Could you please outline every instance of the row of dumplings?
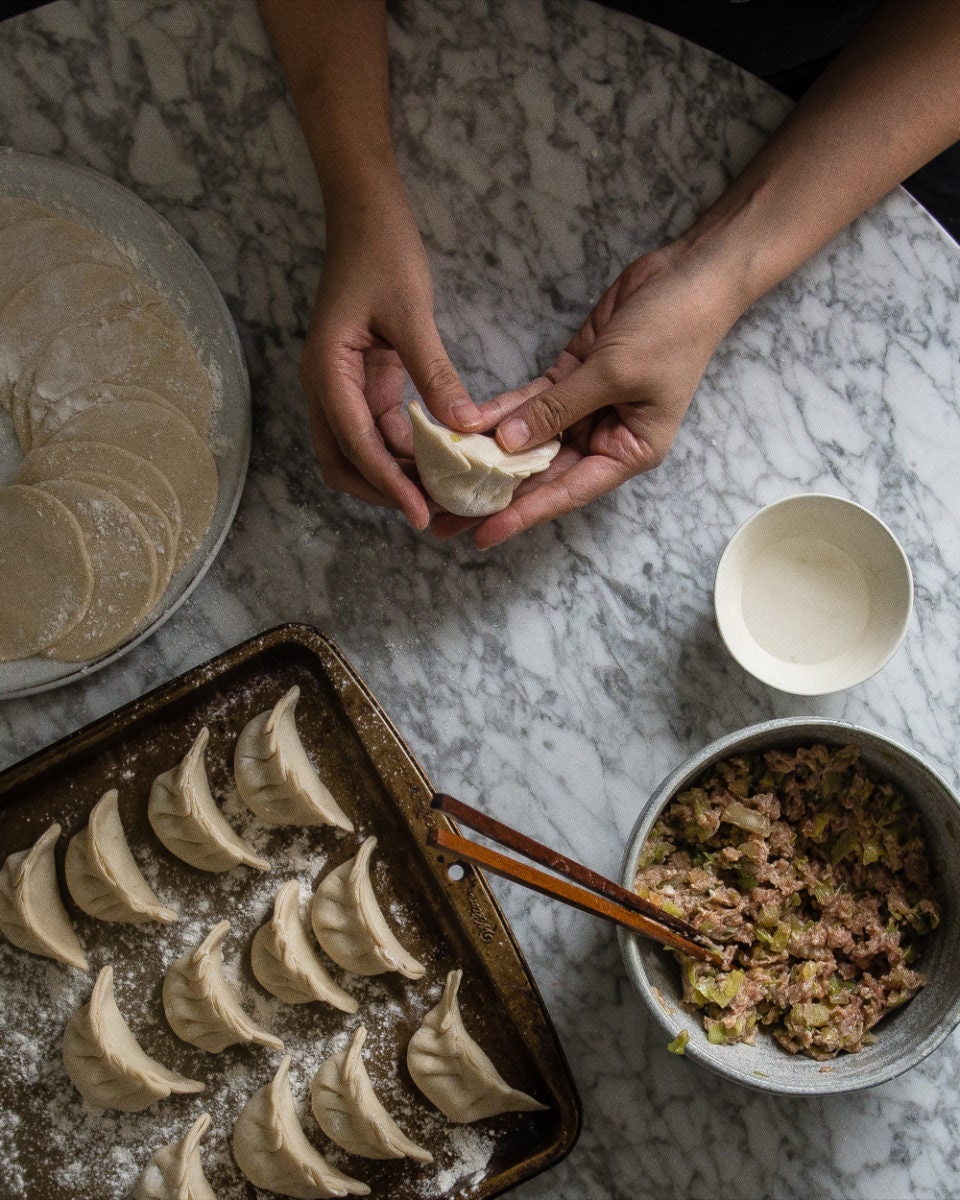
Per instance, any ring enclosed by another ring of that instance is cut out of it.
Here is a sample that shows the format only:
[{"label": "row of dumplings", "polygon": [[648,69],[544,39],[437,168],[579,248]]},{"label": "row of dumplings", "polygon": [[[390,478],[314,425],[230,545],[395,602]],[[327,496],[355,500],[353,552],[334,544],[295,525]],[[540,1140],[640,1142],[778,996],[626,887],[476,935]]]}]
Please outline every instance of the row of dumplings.
[{"label": "row of dumplings", "polygon": [[[265,825],[332,826],[351,832],[354,826],[312,767],[297,731],[294,715],[300,688],[292,687],[275,706],[250,720],[238,738],[234,758],[234,776],[240,797]],[[131,852],[120,820],[118,792],[111,788],[97,801],[86,827],[69,840],[64,869],[70,895],[85,913],[100,920],[133,924],[176,921],[179,915],[154,894]],[[148,820],[161,842],[178,858],[199,870],[220,873],[242,864],[267,872],[271,864],[248,847],[232,828],[212,796],[203,759],[210,731],[204,726],[182,761],[153,780],[148,803]],[[59,894],[54,853],[62,827],[53,823],[30,849],[9,855],[0,872],[0,930],[19,947],[87,971],[89,965]],[[372,916],[376,903],[370,883],[361,879],[372,850],[369,846],[341,890],[340,906],[350,902]],[[340,964],[360,974],[369,974],[351,960]],[[387,927],[382,920],[374,923],[380,933]]]},{"label": "row of dumplings", "polygon": [[[113,992],[113,967],[103,967],[89,1002],[70,1019],[64,1036],[63,1059],[68,1074],[89,1104],[134,1112],[170,1095],[204,1091],[204,1084],[169,1070],[144,1052],[118,1009]],[[464,1026],[457,999],[462,971],[449,972],[440,1002],[428,1012],[407,1046],[406,1063],[412,1080],[430,1102],[452,1122],[467,1123],[508,1112],[540,1110],[546,1106],[507,1083]],[[268,1191],[306,1198],[369,1194],[367,1185],[337,1169],[312,1145],[301,1126],[289,1080],[290,1057],[286,1055],[271,1081],[248,1098],[234,1125],[231,1143],[235,1161],[250,1182]],[[359,1024],[347,1048],[328,1057],[315,1073],[310,1090],[310,1108],[324,1134],[349,1154],[376,1160],[407,1158],[430,1164],[434,1156],[404,1133],[377,1096],[362,1058],[367,1029]],[[190,1200],[212,1196],[203,1174],[198,1147],[210,1119],[203,1113],[183,1140],[157,1150],[144,1169],[134,1195],[138,1199],[163,1200],[184,1195],[176,1190],[188,1178],[191,1182]]]},{"label": "row of dumplings", "polygon": [[[449,972],[440,1002],[428,1013],[408,1044],[406,1059],[411,1078],[429,1100],[452,1122],[471,1122],[506,1112],[544,1109],[534,1098],[508,1085],[464,1026],[457,1000],[462,971]],[[309,1140],[301,1124],[289,1080],[290,1056],[284,1056],[272,1080],[249,1097],[234,1125],[231,1142],[234,1160],[251,1183],[268,1191],[306,1198],[369,1194],[369,1186],[335,1168]],[[310,1107],[319,1127],[336,1144],[352,1155],[378,1160],[408,1158],[425,1164],[433,1161],[432,1153],[408,1138],[377,1096],[361,1056],[368,1031],[360,1024],[345,1049],[326,1058],[314,1075],[310,1090]],[[203,1113],[184,1138],[155,1152],[141,1174],[134,1200],[163,1200],[184,1194],[175,1190],[186,1179],[191,1180],[190,1200],[205,1200],[208,1194],[198,1147],[210,1119]],[[199,1090],[194,1081],[164,1077],[163,1085],[177,1091]]]}]

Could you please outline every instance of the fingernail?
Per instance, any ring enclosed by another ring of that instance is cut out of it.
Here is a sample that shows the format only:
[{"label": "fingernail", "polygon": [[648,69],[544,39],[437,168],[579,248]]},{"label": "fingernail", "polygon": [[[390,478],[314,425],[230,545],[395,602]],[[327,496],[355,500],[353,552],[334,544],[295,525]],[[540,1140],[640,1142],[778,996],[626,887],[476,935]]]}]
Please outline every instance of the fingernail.
[{"label": "fingernail", "polygon": [[480,417],[473,405],[462,401],[460,404],[455,404],[451,409],[451,416],[456,423],[465,427],[472,427],[480,424]]},{"label": "fingernail", "polygon": [[517,450],[524,446],[530,438],[530,432],[527,423],[521,418],[513,418],[505,421],[498,427],[497,438],[503,448],[509,452]]}]

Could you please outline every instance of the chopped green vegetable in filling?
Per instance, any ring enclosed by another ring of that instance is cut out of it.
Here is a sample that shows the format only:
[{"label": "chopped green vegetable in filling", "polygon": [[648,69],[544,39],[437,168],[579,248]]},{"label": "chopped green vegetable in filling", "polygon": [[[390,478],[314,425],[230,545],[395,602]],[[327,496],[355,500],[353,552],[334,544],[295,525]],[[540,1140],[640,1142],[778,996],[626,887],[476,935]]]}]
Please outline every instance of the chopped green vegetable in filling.
[{"label": "chopped green vegetable in filling", "polygon": [[690,1035],[688,1030],[684,1029],[668,1044],[667,1049],[672,1053],[679,1055],[684,1054]]},{"label": "chopped green vegetable in filling", "polygon": [[785,1049],[823,1060],[872,1042],[870,1031],[887,1013],[907,1002],[926,982],[913,965],[920,958],[926,936],[938,925],[940,909],[919,817],[891,784],[873,779],[856,746],[832,747],[820,744],[731,758],[715,765],[692,787],[676,797],[658,820],[639,858],[636,891],[686,920],[725,949],[722,968],[679,955],[684,1006],[700,1012],[711,1044],[754,1043],[758,1030],[768,1030]]}]

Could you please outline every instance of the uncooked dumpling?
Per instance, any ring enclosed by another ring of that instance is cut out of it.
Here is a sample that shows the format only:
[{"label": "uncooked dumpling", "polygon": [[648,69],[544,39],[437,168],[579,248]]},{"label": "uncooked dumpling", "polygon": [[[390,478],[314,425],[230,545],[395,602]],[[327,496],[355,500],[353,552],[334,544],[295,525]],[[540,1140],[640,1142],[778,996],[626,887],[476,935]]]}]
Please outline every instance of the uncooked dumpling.
[{"label": "uncooked dumpling", "polygon": [[268,992],[289,1004],[296,1005],[323,1000],[346,1013],[355,1013],[359,1003],[335,983],[318,957],[300,919],[299,906],[300,889],[297,880],[288,880],[277,894],[271,920],[256,931],[251,944],[251,967],[256,978]]},{"label": "uncooked dumpling", "polygon": [[328,1058],[317,1071],[311,1087],[311,1107],[319,1125],[331,1140],[350,1153],[374,1159],[391,1159],[407,1157],[423,1162],[433,1162],[433,1156],[405,1135],[376,1096],[360,1054],[366,1038],[366,1030],[362,1025],[357,1028],[347,1049]]},{"label": "uncooked dumpling", "polygon": [[29,850],[10,854],[0,870],[0,929],[13,944],[32,953],[51,958],[82,970],[89,968],[81,945],[61,899],[57,878],[54,850],[61,832],[61,825],[54,823],[47,829]]},{"label": "uncooked dumpling", "polygon": [[503,1080],[489,1058],[467,1032],[456,999],[463,972],[456,969],[448,974],[440,1003],[425,1016],[421,1026],[408,1045],[407,1064],[413,1081],[429,1100],[453,1122],[466,1123],[511,1111],[543,1110],[545,1106],[532,1097],[512,1087]]},{"label": "uncooked dumpling", "polygon": [[369,863],[378,839],[371,837],[366,839],[357,855],[326,875],[320,882],[314,896],[311,909],[312,927],[319,943],[332,960],[344,969],[367,977],[395,970],[409,979],[420,979],[425,973],[425,967],[407,952],[389,928],[377,902],[369,873]]},{"label": "uncooked dumpling", "polygon": [[461,434],[430,420],[415,400],[408,406],[413,428],[414,455],[421,481],[428,494],[448,512],[467,517],[485,516],[502,510],[510,504],[515,489],[522,480],[547,468],[560,449],[560,441],[554,440],[530,450],[514,453],[504,452],[492,436],[481,434]]},{"label": "uncooked dumpling", "polygon": [[183,1139],[166,1145],[153,1154],[143,1169],[133,1192],[133,1200],[216,1200],[215,1194],[205,1178],[199,1151],[199,1144],[210,1124],[210,1115],[202,1112]]},{"label": "uncooked dumpling", "polygon": [[232,1045],[252,1042],[279,1050],[283,1049],[283,1042],[248,1017],[241,1008],[234,989],[225,978],[222,961],[222,944],[230,928],[230,921],[224,920],[217,925],[199,945],[172,963],[166,971],[162,992],[163,1008],[171,1028],[183,1041],[211,1053],[217,1053]]},{"label": "uncooked dumpling", "polygon": [[94,1107],[115,1109],[125,1112],[138,1112],[173,1093],[188,1094],[203,1091],[205,1085],[166,1068],[144,1052],[117,1007],[113,991],[113,966],[107,965],[100,972],[89,1003],[81,1008],[68,1022],[64,1036],[63,1059],[66,1072],[85,1100]]},{"label": "uncooked dumpling", "polygon": [[264,871],[270,870],[270,863],[253,852],[236,834],[217,806],[211,793],[205,767],[204,753],[209,737],[209,728],[203,727],[183,760],[173,768],[157,777],[152,785],[148,805],[148,818],[155,833],[171,853],[198,869],[213,872],[222,872],[242,863]]},{"label": "uncooked dumpling", "polygon": [[237,1118],[232,1137],[233,1155],[242,1172],[257,1187],[299,1200],[314,1200],[351,1195],[367,1195],[371,1192],[367,1185],[342,1173],[330,1164],[308,1140],[299,1122],[289,1080],[290,1057],[286,1055],[272,1081],[252,1095]]},{"label": "uncooked dumpling", "polygon": [[88,825],[72,837],[68,845],[65,861],[65,874],[70,894],[81,909],[89,915],[104,921],[136,924],[153,921],[171,923],[178,919],[177,912],[161,903],[143,876],[131,852],[120,820],[117,789],[109,789],[100,799],[91,812]]},{"label": "uncooked dumpling", "polygon": [[295,710],[300,694],[300,688],[294,685],[274,707],[253,718],[242,730],[236,746],[234,761],[235,779],[240,796],[266,825],[333,825],[347,831],[353,831],[353,825],[315,771],[301,742],[295,722]]}]

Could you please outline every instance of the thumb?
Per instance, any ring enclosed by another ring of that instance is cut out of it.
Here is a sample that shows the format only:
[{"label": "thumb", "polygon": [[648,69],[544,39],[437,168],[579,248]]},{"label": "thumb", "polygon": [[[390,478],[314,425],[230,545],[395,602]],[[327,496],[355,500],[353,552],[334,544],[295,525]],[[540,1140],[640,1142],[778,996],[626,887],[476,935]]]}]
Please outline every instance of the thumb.
[{"label": "thumb", "polygon": [[609,402],[604,388],[588,365],[583,365],[561,382],[538,391],[504,419],[497,428],[496,439],[503,449],[509,452],[515,452],[540,445],[558,436],[581,419]]},{"label": "thumb", "polygon": [[483,416],[468,394],[446,352],[435,328],[410,343],[402,357],[405,366],[417,391],[432,414],[444,424],[465,432],[479,428],[483,423]]}]

